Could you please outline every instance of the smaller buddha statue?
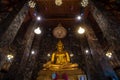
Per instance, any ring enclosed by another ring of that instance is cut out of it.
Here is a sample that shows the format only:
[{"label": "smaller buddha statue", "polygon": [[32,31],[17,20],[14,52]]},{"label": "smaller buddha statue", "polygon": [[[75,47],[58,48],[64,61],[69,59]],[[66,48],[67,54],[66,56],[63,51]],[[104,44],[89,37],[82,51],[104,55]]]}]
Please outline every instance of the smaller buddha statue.
[{"label": "smaller buddha statue", "polygon": [[77,69],[78,65],[79,64],[74,63],[76,64],[70,63],[70,57],[68,53],[68,52],[63,50],[64,48],[63,44],[60,40],[57,45],[57,51],[53,52],[52,54],[51,61],[50,61],[43,65],[45,71],[46,69],[51,70],[72,70]]}]

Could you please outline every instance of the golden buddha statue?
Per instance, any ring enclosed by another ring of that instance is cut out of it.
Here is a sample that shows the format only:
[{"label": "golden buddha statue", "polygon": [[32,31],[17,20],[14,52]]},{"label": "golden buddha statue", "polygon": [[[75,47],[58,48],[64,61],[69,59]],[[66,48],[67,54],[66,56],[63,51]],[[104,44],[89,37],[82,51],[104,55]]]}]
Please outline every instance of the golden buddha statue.
[{"label": "golden buddha statue", "polygon": [[50,61],[43,65],[45,71],[46,70],[48,69],[49,70],[72,70],[77,69],[78,65],[79,64],[74,63],[76,64],[70,63],[70,58],[68,52],[67,52],[63,50],[64,48],[63,44],[60,40],[57,45],[57,51],[53,52],[52,54],[51,61]]}]

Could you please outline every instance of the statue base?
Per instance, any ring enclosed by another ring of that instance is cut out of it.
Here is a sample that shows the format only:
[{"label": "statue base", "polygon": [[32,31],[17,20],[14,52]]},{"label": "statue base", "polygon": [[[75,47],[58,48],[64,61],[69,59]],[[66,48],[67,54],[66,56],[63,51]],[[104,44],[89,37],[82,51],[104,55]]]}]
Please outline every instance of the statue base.
[{"label": "statue base", "polygon": [[87,80],[86,79],[85,73],[80,69],[76,69],[78,70],[71,70],[57,71],[46,70],[42,70],[38,73],[38,77],[37,80],[55,80],[53,78],[58,78],[56,80],[79,80],[79,77],[82,76],[80,75],[85,76],[85,79],[83,80]]}]

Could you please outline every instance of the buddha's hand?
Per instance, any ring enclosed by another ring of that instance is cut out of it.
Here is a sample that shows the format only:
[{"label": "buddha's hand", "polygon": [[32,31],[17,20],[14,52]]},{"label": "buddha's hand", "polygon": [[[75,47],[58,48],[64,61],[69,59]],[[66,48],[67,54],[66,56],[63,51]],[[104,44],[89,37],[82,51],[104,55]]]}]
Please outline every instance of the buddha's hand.
[{"label": "buddha's hand", "polygon": [[47,67],[52,63],[50,61],[48,62],[47,63],[42,66],[44,67],[48,66]]},{"label": "buddha's hand", "polygon": [[60,68],[64,68],[68,67],[67,63],[66,63],[62,65],[61,64]]}]

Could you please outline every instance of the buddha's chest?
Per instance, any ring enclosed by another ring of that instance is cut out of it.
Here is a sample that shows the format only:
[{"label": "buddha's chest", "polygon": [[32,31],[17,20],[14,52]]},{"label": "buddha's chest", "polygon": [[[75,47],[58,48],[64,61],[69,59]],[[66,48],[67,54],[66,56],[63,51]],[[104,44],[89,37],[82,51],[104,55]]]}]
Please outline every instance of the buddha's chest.
[{"label": "buddha's chest", "polygon": [[57,54],[56,55],[56,64],[61,64],[66,63],[66,61],[67,59],[65,54],[63,53],[59,53]]},{"label": "buddha's chest", "polygon": [[63,53],[58,53],[57,52],[56,57],[59,58],[65,57],[65,54]]}]

